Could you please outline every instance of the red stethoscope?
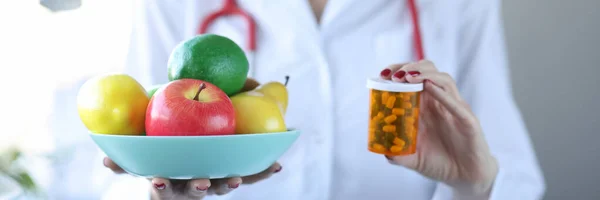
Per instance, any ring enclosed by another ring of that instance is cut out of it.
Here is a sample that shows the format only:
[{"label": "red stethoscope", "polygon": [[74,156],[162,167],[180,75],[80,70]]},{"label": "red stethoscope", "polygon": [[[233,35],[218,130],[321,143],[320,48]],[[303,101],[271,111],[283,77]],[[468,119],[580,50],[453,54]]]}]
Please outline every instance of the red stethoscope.
[{"label": "red stethoscope", "polygon": [[[241,17],[247,23],[248,29],[247,39],[248,43],[248,49],[249,53],[254,53],[256,50],[256,26],[255,22],[249,13],[248,13],[238,6],[235,0],[224,0],[224,4],[222,8],[216,11],[211,13],[201,22],[198,30],[198,34],[202,34],[206,33],[208,28],[213,21],[222,16],[233,16],[237,15]],[[413,28],[413,32],[414,48],[416,52],[418,61],[424,59],[424,54],[423,49],[417,8],[416,7],[415,0],[407,0],[412,20]]]}]

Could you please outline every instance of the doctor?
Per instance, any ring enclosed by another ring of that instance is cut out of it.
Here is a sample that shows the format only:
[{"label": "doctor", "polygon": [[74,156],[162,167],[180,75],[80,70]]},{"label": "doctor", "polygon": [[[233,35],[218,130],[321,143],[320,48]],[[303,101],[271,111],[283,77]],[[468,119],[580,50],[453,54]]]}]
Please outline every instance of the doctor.
[{"label": "doctor", "polygon": [[[512,96],[505,50],[499,0],[471,0],[449,1],[419,0],[291,0],[287,1],[267,0],[240,0],[237,4],[252,16],[257,25],[257,50],[251,56],[251,76],[260,82],[279,80],[289,74],[292,80],[288,86],[290,93],[290,103],[286,121],[289,125],[301,129],[303,133],[296,143],[278,162],[264,172],[250,177],[233,178],[225,180],[194,180],[178,182],[161,179],[150,180],[147,189],[135,191],[133,185],[128,192],[142,194],[155,199],[182,199],[315,200],[338,199],[354,200],[371,199],[501,199],[540,199],[546,187],[525,127]],[[154,0],[141,0],[137,3],[127,72],[146,85],[167,83],[166,64],[171,50],[181,41],[194,36],[202,19],[223,5],[222,0],[182,1]],[[368,152],[366,148],[367,135],[368,91],[365,86],[367,78],[377,76],[401,82],[424,83],[421,139],[416,154],[404,157],[386,157]],[[229,37],[245,48],[248,44],[246,23],[238,17],[217,19],[207,31]],[[106,157],[104,164],[118,174],[123,171]]]}]

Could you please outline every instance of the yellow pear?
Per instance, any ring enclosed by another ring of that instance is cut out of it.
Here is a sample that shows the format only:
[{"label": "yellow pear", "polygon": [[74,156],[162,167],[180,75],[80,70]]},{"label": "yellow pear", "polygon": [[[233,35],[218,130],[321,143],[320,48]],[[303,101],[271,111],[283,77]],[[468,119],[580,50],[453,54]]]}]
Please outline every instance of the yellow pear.
[{"label": "yellow pear", "polygon": [[265,133],[280,132],[286,131],[286,127],[283,115],[279,106],[275,99],[253,89],[252,91],[244,92],[234,95],[231,99],[235,111],[236,127],[235,132],[238,134]]},{"label": "yellow pear", "polygon": [[128,75],[122,74],[109,74],[95,77],[85,82],[78,92],[77,101],[77,107],[80,118],[86,127],[93,133],[106,134],[131,135],[140,135],[144,133],[145,129],[145,121],[146,109],[149,102],[149,98],[145,89],[135,79]]},{"label": "yellow pear", "polygon": [[284,84],[274,81],[275,82],[270,82],[260,86],[256,89],[256,91],[261,93],[274,99],[277,103],[280,108],[283,115],[285,115],[287,109],[288,101],[288,92],[286,87],[289,80],[289,76],[285,76],[286,80]]}]

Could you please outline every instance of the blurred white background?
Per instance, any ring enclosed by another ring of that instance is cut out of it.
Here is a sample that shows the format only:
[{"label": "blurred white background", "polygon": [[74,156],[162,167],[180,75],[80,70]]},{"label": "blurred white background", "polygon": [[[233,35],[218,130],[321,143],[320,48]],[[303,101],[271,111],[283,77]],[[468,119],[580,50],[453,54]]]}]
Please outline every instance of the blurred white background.
[{"label": "blurred white background", "polygon": [[9,143],[17,143],[21,147],[33,152],[53,150],[53,146],[48,133],[48,118],[52,108],[55,91],[62,88],[71,87],[86,76],[103,72],[116,71],[120,70],[124,65],[130,29],[131,5],[130,1],[114,0],[85,0],[81,8],[65,12],[53,13],[40,5],[38,0],[5,0],[0,2],[0,23],[2,27],[0,33],[0,66],[2,70],[0,81],[4,95],[0,100],[0,118],[9,120],[1,120],[3,130],[0,145],[5,146]]},{"label": "blurred white background", "polygon": [[[0,68],[0,86],[2,90],[0,101],[0,154],[12,147],[18,147],[25,156],[18,165],[28,171],[40,187],[49,193],[53,192],[53,187],[62,187],[51,184],[52,179],[60,179],[65,182],[78,180],[76,176],[88,174],[95,167],[101,167],[99,157],[97,163],[91,163],[87,166],[64,167],[64,171],[57,171],[50,166],[67,166],[69,162],[53,159],[56,155],[65,160],[89,159],[90,155],[75,150],[92,149],[92,153],[96,148],[86,134],[84,126],[65,119],[74,119],[78,117],[75,105],[76,92],[87,76],[105,72],[119,72],[124,66],[131,24],[132,4],[130,0],[84,0],[82,6],[78,9],[55,13],[40,5],[39,0],[1,0],[0,5]],[[90,182],[82,183],[80,187],[66,189],[76,198],[79,193],[90,193],[105,181],[99,177],[91,177]],[[0,188],[9,188],[4,181]]]},{"label": "blurred white background", "polygon": [[[600,106],[594,102],[600,98],[600,91],[596,76],[600,73],[599,39],[600,31],[600,1],[596,0],[504,0],[505,24],[515,96],[524,116],[534,142],[548,185],[546,199],[600,199],[596,185],[600,179],[598,153]],[[29,155],[42,155],[49,152],[69,152],[69,149],[55,149],[56,143],[69,144],[90,139],[78,130],[84,130],[81,124],[60,124],[62,118],[77,117],[73,93],[87,76],[103,72],[122,70],[125,61],[132,11],[131,2],[123,0],[83,0],[82,7],[76,10],[54,13],[39,5],[39,0],[2,0],[0,4],[0,83],[1,90],[0,107],[0,153],[13,144]],[[35,165],[27,166],[38,168],[34,178],[45,187],[55,172],[48,170],[48,161],[33,161]]]}]

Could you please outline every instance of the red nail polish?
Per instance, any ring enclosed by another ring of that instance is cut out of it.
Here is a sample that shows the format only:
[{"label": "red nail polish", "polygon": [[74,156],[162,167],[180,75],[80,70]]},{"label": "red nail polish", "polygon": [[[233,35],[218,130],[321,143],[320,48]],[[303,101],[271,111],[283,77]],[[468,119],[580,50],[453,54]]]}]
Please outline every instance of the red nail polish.
[{"label": "red nail polish", "polygon": [[161,190],[165,189],[166,185],[163,183],[159,183],[161,184],[154,184],[154,187],[157,189]]},{"label": "red nail polish", "polygon": [[400,79],[404,77],[406,73],[405,71],[401,70],[397,72],[393,75],[393,76],[398,79]]},{"label": "red nail polish", "polygon": [[384,77],[386,77],[390,75],[391,71],[390,69],[383,69],[385,70],[381,71],[380,75]]},{"label": "red nail polish", "polygon": [[414,77],[420,75],[420,72],[416,71],[411,71],[407,73]]},{"label": "red nail polish", "polygon": [[196,190],[200,191],[204,191],[208,190],[208,187],[204,186],[206,187],[202,187],[198,186],[197,185]]},{"label": "red nail polish", "polygon": [[234,189],[239,187],[239,183],[234,185],[232,186],[233,185],[229,185],[230,190],[231,189]]},{"label": "red nail polish", "polygon": [[274,171],[274,173],[277,173],[281,171],[282,170],[282,166],[279,167],[279,168]]}]

